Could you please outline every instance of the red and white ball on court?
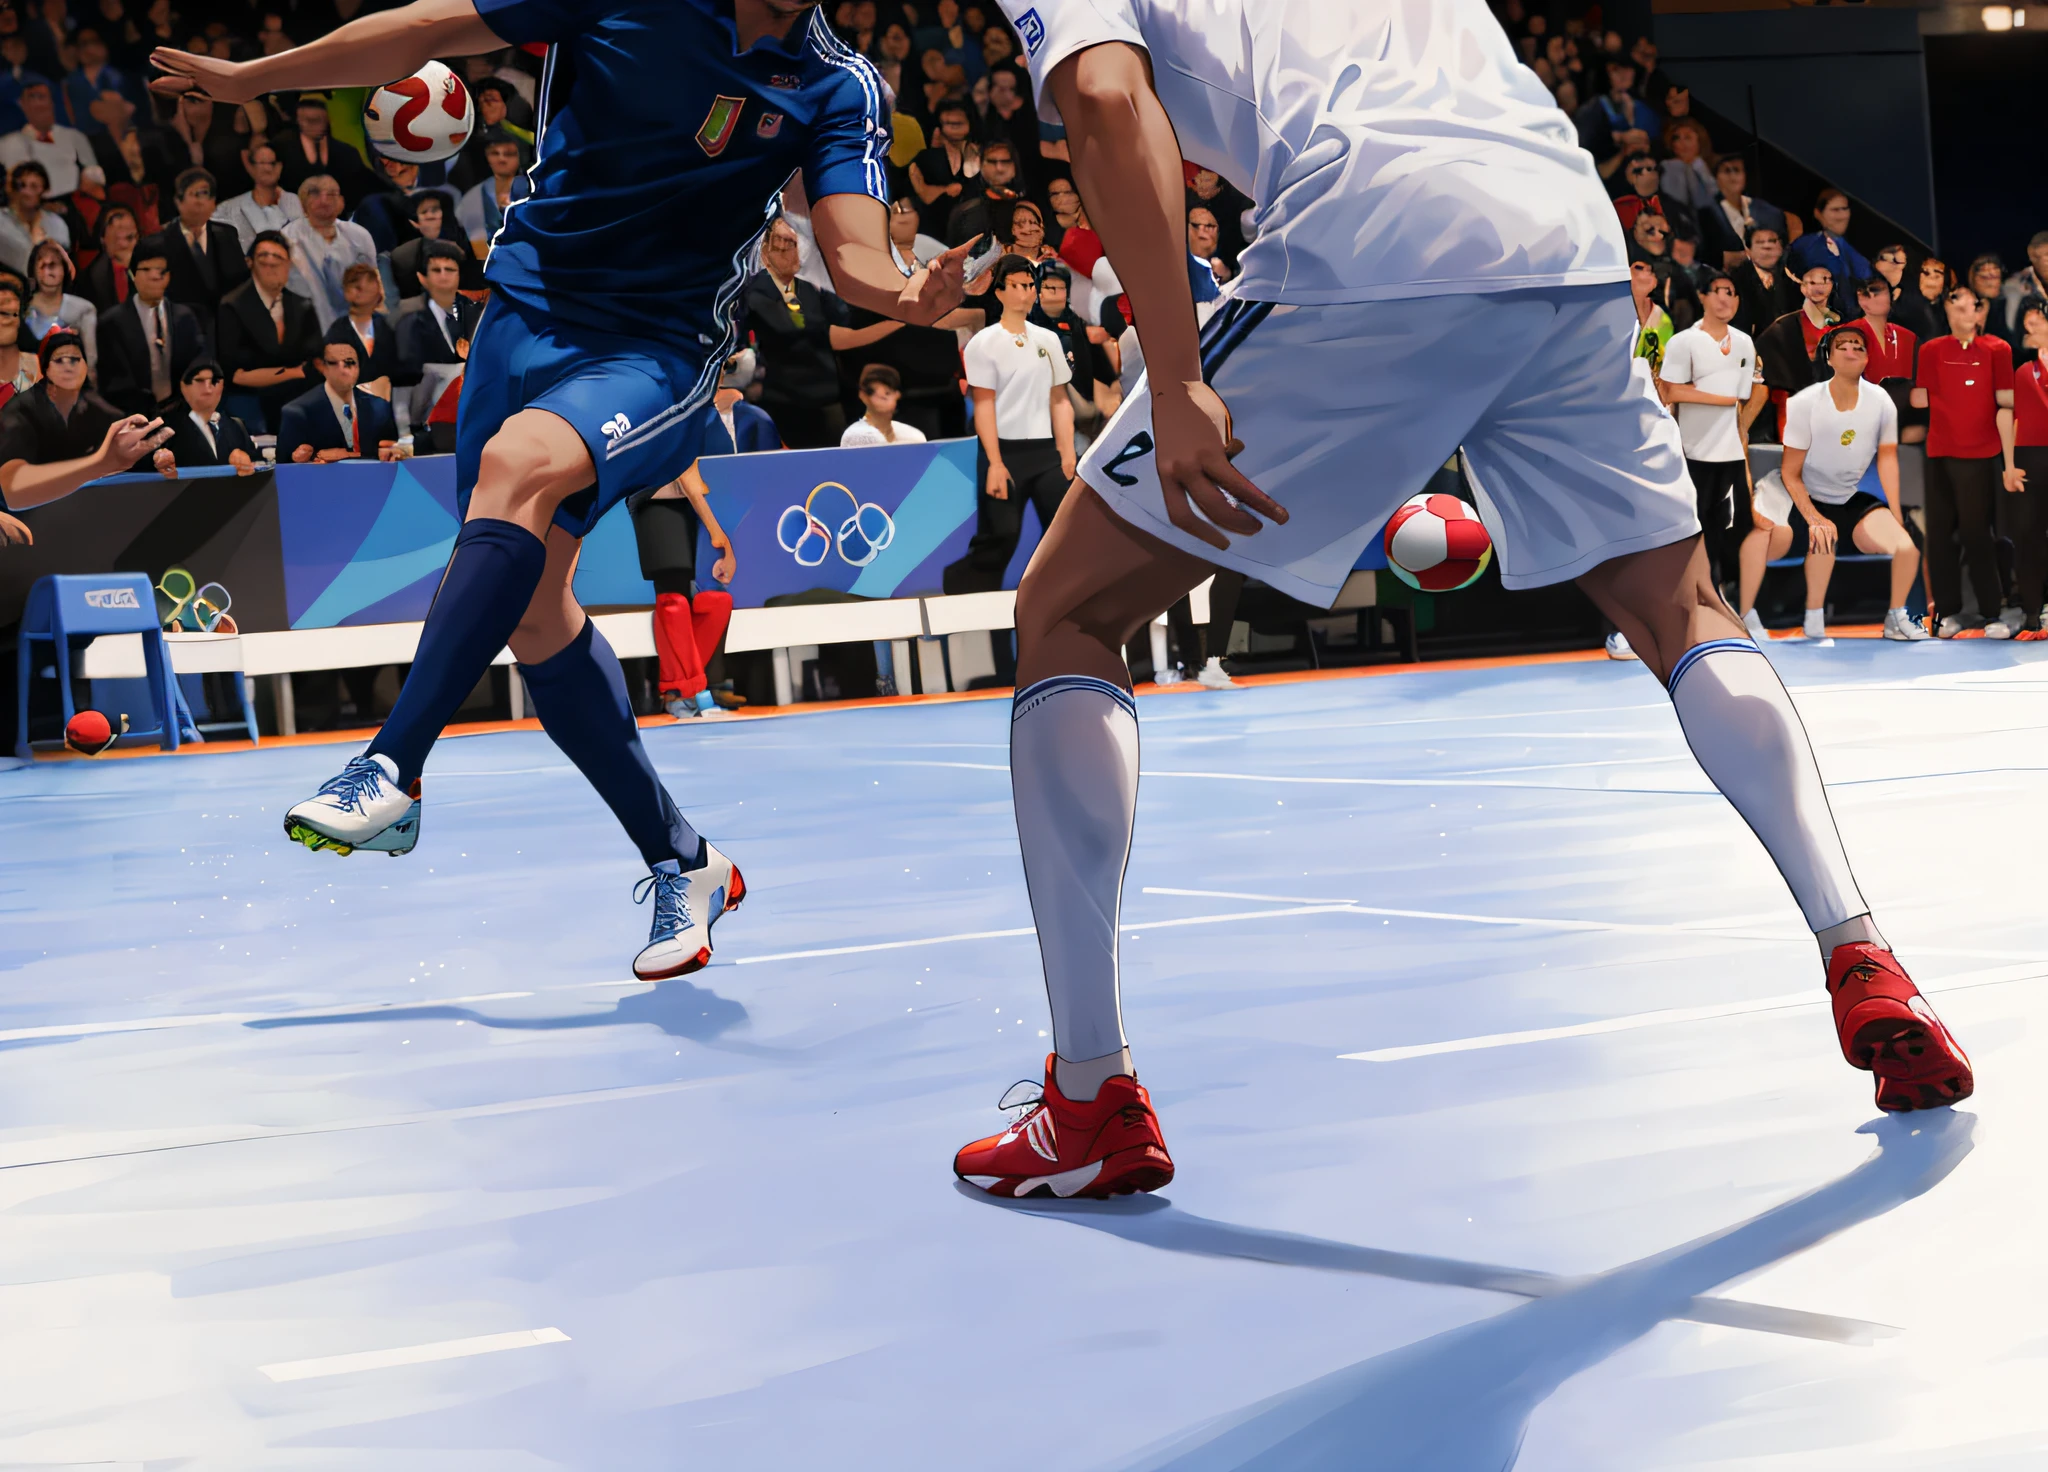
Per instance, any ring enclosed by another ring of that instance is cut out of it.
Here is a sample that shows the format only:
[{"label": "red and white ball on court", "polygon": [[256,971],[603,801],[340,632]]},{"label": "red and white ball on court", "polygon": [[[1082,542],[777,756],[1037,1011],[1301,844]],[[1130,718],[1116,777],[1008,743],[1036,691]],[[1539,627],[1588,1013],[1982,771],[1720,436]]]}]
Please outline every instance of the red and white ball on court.
[{"label": "red and white ball on court", "polygon": [[1457,497],[1441,493],[1425,493],[1410,498],[1392,515],[1383,532],[1383,545],[1391,572],[1415,590],[1445,593],[1466,587],[1479,578],[1491,561],[1492,549],[1489,536],[1474,507]]},{"label": "red and white ball on court", "polygon": [[414,75],[378,88],[366,99],[363,116],[364,135],[380,154],[405,163],[425,164],[447,159],[458,152],[474,130],[474,108],[470,92],[459,77],[439,61],[430,61]]}]

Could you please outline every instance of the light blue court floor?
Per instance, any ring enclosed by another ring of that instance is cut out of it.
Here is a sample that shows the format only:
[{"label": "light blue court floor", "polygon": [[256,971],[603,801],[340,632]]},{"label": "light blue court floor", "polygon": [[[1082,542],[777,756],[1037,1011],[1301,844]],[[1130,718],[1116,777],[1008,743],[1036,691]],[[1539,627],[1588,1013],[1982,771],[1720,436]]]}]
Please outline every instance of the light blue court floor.
[{"label": "light blue court floor", "polygon": [[1813,946],[1758,844],[1696,771],[1661,693],[1639,666],[1584,662],[1145,697],[1143,810],[1124,914],[1129,1028],[1181,1173],[1159,1196],[1107,1205],[996,1206],[955,1189],[949,1159],[1049,1046],[1005,776],[1005,702],[895,707],[649,732],[655,758],[686,808],[745,868],[751,899],[718,929],[718,963],[691,982],[633,983],[635,857],[583,781],[538,734],[447,740],[427,770],[424,842],[410,858],[313,856],[281,842],[280,812],[340,764],[342,748],[44,766],[0,778],[0,1466],[432,1472],[1004,1469],[1951,1472],[2048,1467],[2048,913],[2048,666],[2033,648],[1844,644],[1774,650],[1816,739],[1841,826],[1881,925],[1974,1054],[1981,1086],[1967,1109],[1883,1122],[1835,1048]]}]

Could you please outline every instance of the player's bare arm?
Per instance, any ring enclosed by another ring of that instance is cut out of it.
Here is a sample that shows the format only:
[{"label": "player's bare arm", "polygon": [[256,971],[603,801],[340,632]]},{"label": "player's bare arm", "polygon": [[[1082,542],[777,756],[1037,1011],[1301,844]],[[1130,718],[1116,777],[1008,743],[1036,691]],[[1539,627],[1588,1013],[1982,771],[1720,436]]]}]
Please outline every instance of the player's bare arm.
[{"label": "player's bare arm", "polygon": [[242,104],[272,92],[314,87],[378,86],[411,73],[437,57],[472,55],[502,49],[506,43],[479,17],[472,0],[417,0],[401,8],[361,17],[318,40],[278,54],[236,63],[168,48],[155,49],[150,60],[164,75],[150,82],[151,90],[170,97],[196,91],[220,102]]},{"label": "player's bare arm", "polygon": [[128,470],[134,463],[167,443],[173,432],[160,420],[135,413],[110,425],[97,452],[74,459],[38,465],[17,459],[0,466],[0,492],[13,507],[25,509],[64,498],[94,480]]},{"label": "player's bare arm", "polygon": [[1198,330],[1186,267],[1185,190],[1178,140],[1152,86],[1147,56],[1123,42],[1091,46],[1058,63],[1046,84],[1067,127],[1075,185],[1083,197],[1091,220],[1130,295],[1151,385],[1156,462],[1168,515],[1175,527],[1219,549],[1229,546],[1226,532],[1249,537],[1263,525],[1251,512],[1284,524],[1289,514],[1232,466],[1228,409],[1202,379]]},{"label": "player's bare arm", "polygon": [[855,305],[915,326],[934,326],[960,308],[965,294],[965,263],[980,236],[944,252],[906,279],[889,251],[887,205],[865,194],[834,194],[811,203],[811,219],[817,242],[839,296]]}]

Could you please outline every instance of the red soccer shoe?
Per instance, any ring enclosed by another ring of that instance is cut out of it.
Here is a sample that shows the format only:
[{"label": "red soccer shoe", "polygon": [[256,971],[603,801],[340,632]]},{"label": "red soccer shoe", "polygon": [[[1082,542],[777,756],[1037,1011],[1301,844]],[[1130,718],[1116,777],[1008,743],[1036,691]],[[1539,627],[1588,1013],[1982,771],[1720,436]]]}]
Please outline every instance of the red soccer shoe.
[{"label": "red soccer shoe", "polygon": [[1058,1092],[1053,1055],[1047,1056],[1043,1091],[1004,1133],[970,1143],[957,1154],[954,1167],[959,1178],[991,1195],[1006,1198],[1042,1196],[1102,1198],[1165,1187],[1175,1175],[1147,1091],[1129,1076],[1117,1076],[1104,1083],[1093,1101],[1071,1101]]},{"label": "red soccer shoe", "polygon": [[1959,1103],[1973,1093],[1973,1071],[1965,1053],[1890,952],[1863,942],[1836,946],[1830,957],[1827,983],[1841,1045],[1850,1064],[1877,1074],[1876,1103],[1880,1109],[1894,1112],[1933,1108]]}]

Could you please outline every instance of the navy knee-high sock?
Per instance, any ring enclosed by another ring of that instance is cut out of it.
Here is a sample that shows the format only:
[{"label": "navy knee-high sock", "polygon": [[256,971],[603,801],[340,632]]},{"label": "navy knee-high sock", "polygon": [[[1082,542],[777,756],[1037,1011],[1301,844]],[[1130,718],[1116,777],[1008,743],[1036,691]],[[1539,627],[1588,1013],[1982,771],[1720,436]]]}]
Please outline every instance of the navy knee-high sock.
[{"label": "navy knee-high sock", "polygon": [[511,637],[540,583],[546,556],[543,541],[512,522],[482,518],[464,522],[424,626],[419,646],[396,705],[368,749],[395,761],[402,785],[415,781],[435,740]]},{"label": "navy knee-high sock", "polygon": [[570,645],[541,663],[519,666],[543,728],[585,776],[614,813],[650,867],[663,860],[678,860],[685,870],[699,866],[703,842],[677,808],[654,769],[638,730],[618,656],[588,618]]}]

